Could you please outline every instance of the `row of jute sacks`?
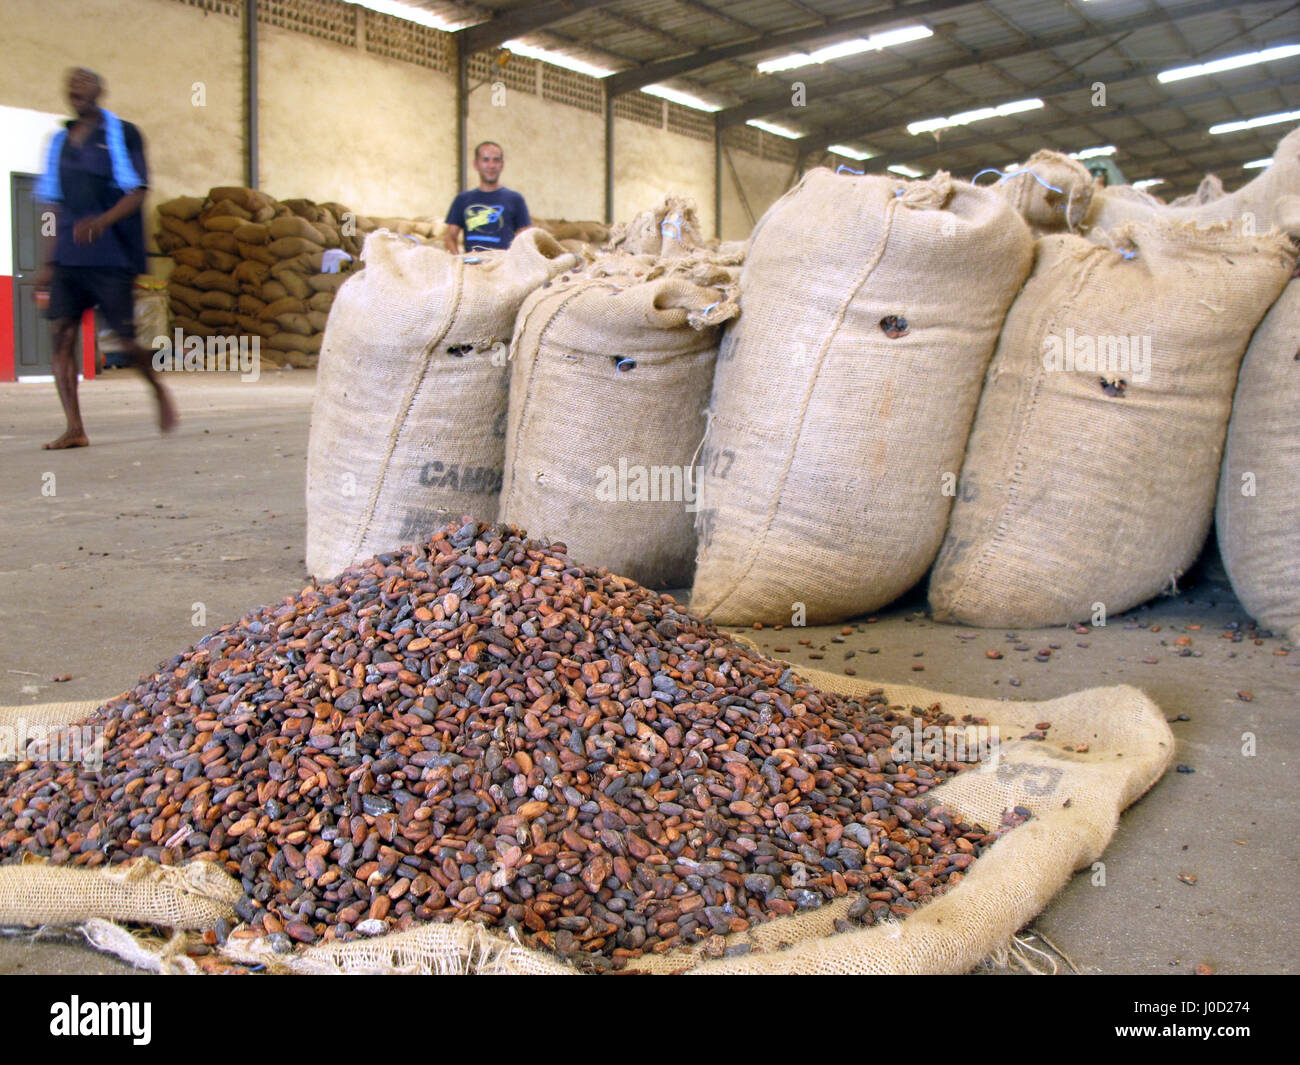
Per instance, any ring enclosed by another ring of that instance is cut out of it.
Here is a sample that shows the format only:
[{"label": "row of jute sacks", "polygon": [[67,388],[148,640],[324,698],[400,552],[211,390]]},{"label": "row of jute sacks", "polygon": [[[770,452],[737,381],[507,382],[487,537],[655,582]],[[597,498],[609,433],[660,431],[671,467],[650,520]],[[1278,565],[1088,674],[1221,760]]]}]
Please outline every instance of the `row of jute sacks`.
[{"label": "row of jute sacks", "polygon": [[[1295,267],[1295,251],[1278,227],[1300,231],[1291,195],[1300,171],[1300,133],[1280,144],[1275,165],[1239,193],[1098,227],[1111,199],[1075,160],[1045,152],[990,189],[937,174],[924,182],[813,171],[766,212],[751,237],[743,267],[690,238],[691,216],[664,208],[626,227],[619,253],[581,262],[536,233],[500,254],[462,258],[405,246],[379,233],[366,243],[364,271],[343,287],[326,332],[308,459],[308,569],[325,580],[352,562],[417,539],[447,518],[495,516],[567,542],[573,555],[658,586],[691,586],[691,610],[723,623],[833,621],[878,609],[930,574],[930,597],[936,618],[997,627],[1051,625],[1129,609],[1169,587],[1193,562],[1209,531],[1238,370],[1253,333],[1220,494],[1220,533],[1230,573],[1246,607],[1266,624],[1288,628],[1300,620],[1294,531],[1300,472],[1295,456],[1294,292],[1278,301]],[[1251,467],[1237,492],[1236,455]],[[1215,211],[1205,226],[1185,212]]]},{"label": "row of jute sacks", "polygon": [[[301,198],[279,201],[260,190],[236,186],[213,187],[205,197],[183,196],[161,203],[156,243],[175,262],[168,280],[169,307],[176,326],[188,335],[260,337],[262,358],[273,365],[314,366],[333,298],[349,267],[327,272],[322,268],[326,251],[335,248],[357,257],[366,235],[381,228],[418,243],[440,240],[444,226],[433,220],[366,216],[334,201],[320,203]],[[538,220],[570,250],[587,253],[587,242],[602,242],[609,237],[608,228],[595,223]]]}]

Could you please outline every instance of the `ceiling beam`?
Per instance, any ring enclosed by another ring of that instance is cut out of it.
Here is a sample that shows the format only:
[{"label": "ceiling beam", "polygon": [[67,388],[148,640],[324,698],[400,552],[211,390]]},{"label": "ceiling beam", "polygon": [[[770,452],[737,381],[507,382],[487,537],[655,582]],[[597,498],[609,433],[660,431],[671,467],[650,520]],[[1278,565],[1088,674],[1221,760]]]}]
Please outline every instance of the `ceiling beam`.
[{"label": "ceiling beam", "polygon": [[925,3],[903,6],[896,2],[891,8],[785,31],[775,32],[685,54],[677,57],[645,64],[616,74],[604,79],[612,95],[620,95],[730,59],[778,48],[794,48],[822,39],[848,33],[860,33],[887,28],[900,21],[973,5],[971,0],[930,0]]},{"label": "ceiling beam", "polygon": [[[1113,92],[1116,85],[1126,82],[1151,78],[1169,66],[1166,62],[1146,67],[1131,68],[1106,74],[1095,74],[1072,82],[1033,87],[1030,91],[1034,97],[1047,100],[1079,93],[1089,94],[1097,81],[1106,83],[1108,91]],[[901,117],[866,125],[845,123],[816,130],[795,142],[801,150],[815,149],[829,142],[844,142],[903,127],[907,124],[907,120]],[[1007,101],[1005,91],[996,95],[971,98],[960,102],[960,109],[964,111],[996,106]],[[1089,121],[1088,117],[1078,116],[1076,121],[1081,124]],[[1180,98],[1171,96],[1170,101],[1176,104]]]},{"label": "ceiling beam", "polygon": [[[1161,111],[1172,110],[1223,99],[1226,94],[1217,88],[1185,97],[1169,98],[1138,106],[1117,106],[1086,117],[1090,124],[1103,125]],[[951,142],[930,145],[921,149],[899,153],[885,153],[864,162],[864,166],[914,162],[988,146],[991,137],[975,135]],[[1031,136],[1038,137],[1080,127],[1086,119],[1079,116],[1070,117],[1044,124],[1025,123],[1020,129],[998,133],[995,139],[1003,141]],[[1289,76],[1270,79],[1242,86],[1228,95],[1240,96],[1300,84],[1300,72]],[[1166,131],[1166,136],[1177,136],[1199,126]],[[1140,157],[1134,157],[1135,165]]]},{"label": "ceiling beam", "polygon": [[[910,69],[839,81],[834,87],[808,86],[807,95],[821,102],[854,92],[890,84],[906,79],[942,74],[1061,47],[1097,40],[1099,33],[1090,27],[1036,38],[978,52],[970,58],[941,60],[922,64],[912,64]],[[1131,33],[1135,30],[1224,11],[1222,0],[1209,1],[1171,10],[1160,9],[1103,26],[1099,35]],[[718,120],[723,128],[788,109],[790,105],[790,90],[784,87],[780,92],[765,93],[737,106],[717,111]],[[1262,3],[1276,3],[1278,0],[1237,0],[1237,8]]]},{"label": "ceiling beam", "polygon": [[610,5],[615,0],[553,0],[545,3],[526,5],[494,16],[486,21],[454,31],[458,46],[470,55],[497,47],[506,41],[543,28],[589,10]]}]

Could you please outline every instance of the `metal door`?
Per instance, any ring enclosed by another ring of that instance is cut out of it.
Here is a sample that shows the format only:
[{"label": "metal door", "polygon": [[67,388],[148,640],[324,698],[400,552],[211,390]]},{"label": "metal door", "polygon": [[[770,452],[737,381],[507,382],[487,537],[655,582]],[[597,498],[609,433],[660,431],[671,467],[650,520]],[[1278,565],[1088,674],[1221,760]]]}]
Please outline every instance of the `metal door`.
[{"label": "metal door", "polygon": [[41,262],[41,246],[42,208],[32,193],[38,176],[14,172],[11,177],[11,192],[14,283],[14,340],[16,376],[50,375],[51,371],[52,339],[50,324],[41,316],[35,301],[36,278]]}]

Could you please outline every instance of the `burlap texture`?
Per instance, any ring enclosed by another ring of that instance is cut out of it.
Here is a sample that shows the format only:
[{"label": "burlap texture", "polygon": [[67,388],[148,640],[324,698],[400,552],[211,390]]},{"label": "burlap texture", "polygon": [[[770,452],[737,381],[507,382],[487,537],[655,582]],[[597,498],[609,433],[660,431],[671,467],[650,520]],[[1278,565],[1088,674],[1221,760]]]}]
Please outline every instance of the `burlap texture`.
[{"label": "burlap texture", "polygon": [[[1007,317],[980,401],[947,534],[930,579],[930,600],[936,619],[995,627],[1045,627],[1088,618],[1100,607],[1111,616],[1144,602],[1175,582],[1195,560],[1212,522],[1215,490],[1237,371],[1251,333],[1286,282],[1295,259],[1281,236],[1242,237],[1228,224],[1205,228],[1158,220],[1121,227],[1113,250],[1069,234],[1039,239],[1035,269]],[[1150,353],[1145,381],[1121,364],[1113,336]],[[1070,370],[1063,362],[1067,349],[1074,360],[1091,343],[1101,364]]]},{"label": "burlap texture", "polygon": [[688,255],[695,249],[703,247],[707,242],[700,227],[694,200],[669,193],[659,204],[636,215],[630,222],[617,224],[609,231],[608,246],[614,250],[635,255],[647,254],[663,258],[673,258]]},{"label": "burlap texture", "polygon": [[365,240],[365,267],[338,290],[321,350],[307,457],[307,570],[329,580],[353,562],[425,537],[437,526],[468,513],[484,521],[495,520],[504,452],[508,385],[506,349],[519,305],[530,292],[577,262],[543,231],[525,230],[507,251],[460,256],[380,230]]},{"label": "burlap texture", "polygon": [[703,287],[679,277],[589,279],[581,275],[570,283],[534,292],[522,305],[510,354],[512,366],[500,516],[535,535],[564,540],[573,554],[654,588],[689,586],[695,554],[694,514],[697,502],[694,461],[703,432],[722,322],[736,314],[734,269],[722,287]]},{"label": "burlap texture", "polygon": [[[1139,690],[1125,686],[1093,689],[1042,702],[1014,702],[958,696],[905,686],[885,685],[806,668],[799,673],[810,684],[860,699],[880,688],[893,706],[926,707],[938,702],[952,716],[976,715],[999,729],[999,758],[953,779],[929,795],[964,818],[993,828],[1010,806],[1026,806],[1034,816],[985,851],[960,884],[905,919],[839,934],[833,928],[852,900],[843,898],[812,912],[779,919],[727,937],[728,946],[749,944],[749,954],[709,961],[697,947],[636,959],[630,968],[651,973],[734,974],[814,974],[963,973],[1009,945],[1016,931],[1035,917],[1075,871],[1096,861],[1114,834],[1120,813],[1158,781],[1172,760],[1175,740],[1159,708]],[[164,869],[147,862],[90,871],[30,863],[0,867],[0,924],[20,927],[79,926],[92,944],[153,971],[192,972],[200,968],[183,957],[183,942],[127,933],[117,922],[139,922],[177,929],[210,927],[240,895],[237,883],[216,866]],[[560,974],[574,971],[554,956],[522,946],[513,936],[471,924],[426,924],[369,940],[311,946],[280,955],[265,940],[230,937],[222,957],[280,972],[315,973],[465,973]],[[97,703],[0,708],[0,724],[20,715],[69,722],[82,719]],[[1047,742],[1019,739],[1043,720],[1051,723]]]},{"label": "burlap texture", "polygon": [[1096,187],[1092,175],[1082,163],[1061,153],[1049,150],[1039,150],[995,187],[1022,216],[1037,234],[1064,230],[1075,231],[1084,220],[1091,206]]},{"label": "burlap texture", "polygon": [[1124,222],[1145,220],[1153,214],[1175,220],[1205,225],[1225,221],[1236,224],[1244,235],[1263,234],[1275,226],[1300,238],[1300,130],[1299,126],[1278,143],[1271,165],[1232,194],[1214,196],[1214,187],[1203,182],[1197,194],[1197,202],[1180,206],[1164,205],[1153,197],[1122,186],[1099,191],[1084,225],[1094,230],[1107,231]]},{"label": "burlap texture", "polygon": [[1290,282],[1254,334],[1244,358],[1232,409],[1216,507],[1218,544],[1233,588],[1246,610],[1264,626],[1281,630],[1293,645],[1300,646],[1300,278]]},{"label": "burlap texture", "polygon": [[[937,174],[927,181],[843,176],[822,168],[811,172],[767,212],[755,229],[741,279],[741,315],[723,335],[703,456],[706,502],[696,519],[701,541],[690,608],[721,623],[789,622],[801,603],[809,623],[835,621],[883,606],[920,580],[939,549],[980,386],[1007,308],[1031,267],[1032,241],[1028,227],[1000,194]],[[890,315],[905,319],[906,334],[891,338],[884,329]]]}]

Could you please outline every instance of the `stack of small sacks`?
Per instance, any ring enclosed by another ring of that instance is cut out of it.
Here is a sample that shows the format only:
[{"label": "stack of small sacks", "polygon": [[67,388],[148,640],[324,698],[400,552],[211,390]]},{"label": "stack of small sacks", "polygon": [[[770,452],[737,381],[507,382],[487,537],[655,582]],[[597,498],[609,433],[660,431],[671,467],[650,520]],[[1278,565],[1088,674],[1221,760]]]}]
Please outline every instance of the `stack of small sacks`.
[{"label": "stack of small sacks", "polygon": [[[187,335],[260,338],[261,360],[273,366],[315,367],[328,314],[335,295],[358,257],[365,234],[383,227],[422,243],[433,240],[439,227],[432,221],[366,217],[336,202],[317,203],[303,198],[279,201],[259,190],[234,186],[212,188],[206,197],[182,196],[159,205],[158,247],[176,262],[167,283],[173,324]],[[341,263],[339,272],[324,272],[327,250],[340,249],[354,258]]]}]

